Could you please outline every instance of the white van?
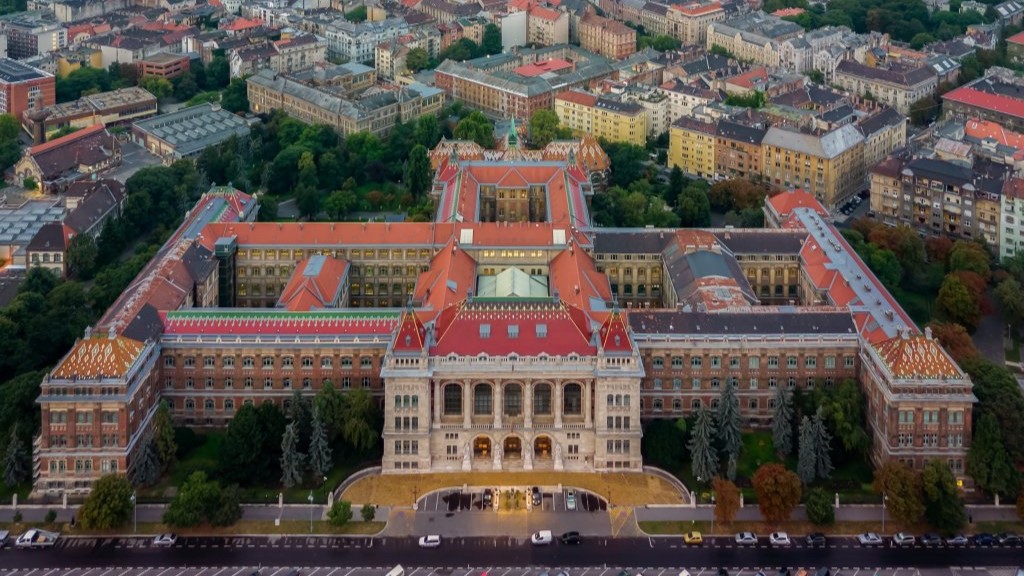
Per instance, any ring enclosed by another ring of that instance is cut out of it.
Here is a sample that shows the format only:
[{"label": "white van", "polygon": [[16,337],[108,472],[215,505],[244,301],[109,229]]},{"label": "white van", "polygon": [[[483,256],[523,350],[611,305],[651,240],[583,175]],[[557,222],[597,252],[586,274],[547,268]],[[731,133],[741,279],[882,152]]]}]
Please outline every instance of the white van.
[{"label": "white van", "polygon": [[405,569],[400,565],[398,565],[394,568],[388,572],[386,576],[405,576]]}]

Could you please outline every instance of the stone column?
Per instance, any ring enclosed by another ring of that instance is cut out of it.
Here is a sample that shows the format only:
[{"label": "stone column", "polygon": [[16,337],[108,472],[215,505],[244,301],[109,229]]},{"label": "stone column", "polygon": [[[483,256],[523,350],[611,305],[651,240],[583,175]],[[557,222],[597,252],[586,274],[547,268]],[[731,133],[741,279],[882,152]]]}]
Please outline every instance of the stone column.
[{"label": "stone column", "polygon": [[503,387],[500,381],[495,381],[493,389],[493,401],[492,406],[494,410],[493,419],[494,429],[500,429],[502,425],[503,397]]},{"label": "stone column", "polygon": [[562,382],[559,380],[554,383],[554,398],[553,402],[554,420],[555,428],[559,430],[562,426]]},{"label": "stone column", "polygon": [[591,400],[593,395],[592,392],[593,381],[590,381],[584,384],[583,389],[582,406],[585,418],[585,426],[590,429],[592,422]]},{"label": "stone column", "polygon": [[442,406],[442,389],[439,382],[435,381],[433,385],[433,428],[439,428],[441,422]]},{"label": "stone column", "polygon": [[471,417],[471,410],[472,406],[471,397],[472,391],[471,382],[468,380],[463,380],[463,393],[462,398],[463,414],[464,428],[468,429],[472,426]]},{"label": "stone column", "polygon": [[528,381],[523,384],[524,389],[523,394],[523,405],[524,427],[528,429],[532,428],[533,395],[533,385],[532,381]]}]

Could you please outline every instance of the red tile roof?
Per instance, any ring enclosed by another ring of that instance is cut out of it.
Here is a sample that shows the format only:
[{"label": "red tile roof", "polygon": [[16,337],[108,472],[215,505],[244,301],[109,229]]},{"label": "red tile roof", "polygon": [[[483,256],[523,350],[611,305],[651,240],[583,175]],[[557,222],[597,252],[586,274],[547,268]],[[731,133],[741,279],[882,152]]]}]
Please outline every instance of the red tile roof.
[{"label": "red tile roof", "polygon": [[592,107],[596,105],[598,99],[596,95],[578,90],[567,90],[556,95],[556,101],[559,100],[570,102],[583,106]]},{"label": "red tile roof", "polygon": [[721,4],[717,2],[706,4],[702,4],[695,2],[690,4],[684,5],[671,4],[669,8],[690,16],[697,16],[717,11],[722,10]]},{"label": "red tile roof", "polygon": [[233,31],[239,31],[259,27],[263,25],[263,21],[256,19],[236,18],[221,28],[222,30]]},{"label": "red tile roof", "polygon": [[599,330],[599,336],[602,348],[605,352],[618,353],[631,353],[633,350],[630,336],[623,316],[617,309],[612,312],[601,326]]},{"label": "red tile roof", "polygon": [[1006,42],[1009,43],[1021,45],[1024,45],[1024,32],[1019,32],[1006,39]]},{"label": "red tile roof", "polygon": [[572,68],[573,64],[567,60],[561,59],[552,59],[548,60],[527,64],[513,70],[522,76],[531,77],[538,76],[548,72],[557,72]]},{"label": "red tile roof", "polygon": [[1024,99],[1018,99],[1003,95],[993,94],[975,89],[969,86],[964,86],[941,95],[943,99],[1003,114],[1017,118],[1024,118]]},{"label": "red tile roof", "polygon": [[768,203],[771,209],[783,220],[791,214],[797,208],[809,208],[821,215],[826,217],[830,214],[815,197],[810,193],[802,189],[796,189],[776,194],[768,199]]},{"label": "red tile roof", "polygon": [[797,16],[804,13],[806,11],[802,8],[796,7],[791,7],[789,8],[783,8],[772,12],[772,15],[781,18],[795,16]]},{"label": "red tile roof", "polygon": [[563,14],[562,12],[541,6],[535,6],[529,9],[529,13],[530,17],[537,17],[545,20],[549,20],[553,21],[559,19]]},{"label": "red tile roof", "polygon": [[1024,200],[1024,178],[1016,177],[1011,177],[1006,179],[1003,185],[1002,192],[1003,195],[1017,200]]},{"label": "red tile roof", "polygon": [[105,131],[105,126],[102,124],[94,124],[87,127],[39,145],[32,146],[29,150],[30,155],[36,155],[74,142],[100,132]]},{"label": "red tile roof", "polygon": [[728,79],[727,82],[734,85],[750,89],[762,86],[768,82],[768,76],[766,68],[760,67]]},{"label": "red tile roof", "polygon": [[552,293],[557,290],[560,299],[576,307],[589,311],[599,304],[611,302],[613,297],[607,275],[597,272],[593,258],[584,250],[578,248],[573,244],[568,249],[563,250],[549,262],[549,276]]},{"label": "red tile roof", "polygon": [[296,266],[289,282],[281,294],[277,305],[292,311],[309,311],[315,308],[323,308],[334,307],[343,289],[349,266],[348,262],[328,256],[318,255],[303,260]]},{"label": "red tile roof", "polygon": [[564,356],[575,354],[583,356],[596,354],[596,349],[590,342],[590,333],[581,329],[566,305],[556,305],[552,303],[526,303],[512,302],[463,303],[452,306],[437,320],[437,341],[430,353],[439,356],[454,354],[468,356],[483,354],[491,356],[506,356],[514,353],[520,356],[538,356],[542,354],[553,356]]},{"label": "red tile roof", "polygon": [[142,342],[120,336],[112,338],[105,336],[96,336],[80,339],[51,373],[51,377],[61,379],[76,377],[80,379],[119,378],[124,376],[140,356],[145,346]]},{"label": "red tile roof", "polygon": [[465,299],[471,289],[475,289],[476,273],[476,261],[464,250],[460,249],[453,236],[434,256],[427,271],[420,274],[414,291],[413,300],[416,304],[438,312],[455,302]]},{"label": "red tile roof", "polygon": [[874,345],[876,350],[893,376],[902,379],[964,379],[963,373],[938,342],[929,335],[904,333]]},{"label": "red tile roof", "polygon": [[402,315],[397,332],[393,341],[393,350],[397,352],[422,352],[426,341],[426,329],[415,313],[410,310],[406,310]]},{"label": "red tile roof", "polygon": [[1007,130],[1001,125],[995,122],[973,118],[965,122],[965,135],[980,139],[993,139],[999,144],[1013,148],[1020,149],[1024,148],[1024,134],[1019,133]]}]

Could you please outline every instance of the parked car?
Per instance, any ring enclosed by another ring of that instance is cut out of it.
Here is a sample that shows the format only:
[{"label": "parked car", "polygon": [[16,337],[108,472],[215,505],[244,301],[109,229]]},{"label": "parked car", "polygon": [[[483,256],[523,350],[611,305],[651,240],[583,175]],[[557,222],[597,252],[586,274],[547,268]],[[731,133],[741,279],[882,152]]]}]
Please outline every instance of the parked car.
[{"label": "parked car", "polygon": [[862,545],[881,545],[883,542],[881,537],[877,533],[870,532],[859,534],[857,537],[858,542]]},{"label": "parked car", "polygon": [[678,576],[691,576],[690,572],[688,570],[684,569],[683,569],[679,572]]},{"label": "parked car", "polygon": [[973,538],[974,544],[977,546],[991,546],[996,544],[997,542],[996,538],[992,535],[988,533],[978,533]]},{"label": "parked car", "polygon": [[531,543],[534,545],[550,545],[553,541],[553,536],[551,530],[542,530],[535,533],[531,536]]},{"label": "parked car", "polygon": [[558,576],[569,576],[569,572],[565,570],[561,570],[555,575]]},{"label": "parked car", "polygon": [[163,533],[155,536],[152,545],[158,547],[172,547],[176,542],[177,536],[173,533]]},{"label": "parked car", "polygon": [[5,530],[0,530],[0,548],[3,548],[7,543],[7,541],[9,536],[9,532]]},{"label": "parked car", "polygon": [[441,535],[427,535],[419,538],[419,546],[422,548],[438,548],[441,544]]},{"label": "parked car", "polygon": [[482,502],[484,507],[491,507],[493,502],[493,491],[490,489],[485,489],[482,498]]},{"label": "parked car", "polygon": [[576,509],[577,506],[576,501],[576,493],[574,489],[568,489],[566,492],[566,508],[571,511]]},{"label": "parked car", "polygon": [[702,534],[697,531],[691,531],[683,535],[684,543],[688,545],[697,545],[702,544]]},{"label": "parked car", "polygon": [[998,542],[1003,545],[1015,545],[1020,543],[1021,541],[1020,537],[1016,534],[1011,532],[1003,532],[1005,533],[1000,533],[997,537]]},{"label": "parked car", "polygon": [[576,531],[571,531],[565,533],[561,535],[560,540],[562,544],[569,545],[578,545],[582,543],[582,541],[580,533]]},{"label": "parked car", "polygon": [[893,535],[893,544],[897,546],[911,546],[915,544],[916,540],[915,536],[907,533],[900,532]]},{"label": "parked car", "polygon": [[729,575],[728,571],[724,568],[719,567],[717,571],[717,576],[729,576]]},{"label": "parked car", "polygon": [[788,546],[791,544],[791,540],[786,532],[775,532],[770,534],[769,540],[771,545],[776,546]]},{"label": "parked car", "polygon": [[808,534],[805,539],[807,546],[825,546],[827,541],[824,533],[818,532],[813,532],[815,533]]},{"label": "parked car", "polygon": [[965,546],[969,543],[969,539],[965,535],[961,534],[956,534],[946,539],[946,544],[952,546]]},{"label": "parked car", "polygon": [[940,546],[942,543],[942,538],[938,534],[932,533],[927,533],[922,535],[920,539],[921,544],[927,546]]},{"label": "parked car", "polygon": [[742,545],[753,545],[757,544],[757,538],[755,534],[751,532],[742,532],[735,535],[735,543]]},{"label": "parked car", "polygon": [[542,493],[538,487],[534,486],[532,489],[532,506],[542,506]]},{"label": "parked car", "polygon": [[59,533],[36,529],[29,529],[15,540],[15,547],[22,548],[40,548],[53,547],[60,535]]}]

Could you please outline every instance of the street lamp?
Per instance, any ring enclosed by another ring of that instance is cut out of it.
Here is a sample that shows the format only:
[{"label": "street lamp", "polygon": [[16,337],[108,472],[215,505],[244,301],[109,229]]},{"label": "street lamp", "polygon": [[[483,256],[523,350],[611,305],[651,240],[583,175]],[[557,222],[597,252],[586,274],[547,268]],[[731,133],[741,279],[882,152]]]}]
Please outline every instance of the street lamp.
[{"label": "street lamp", "polygon": [[310,505],[310,532],[312,535],[313,529],[313,505],[314,499],[312,490],[310,490],[309,494],[307,499]]},{"label": "street lamp", "polygon": [[137,494],[134,490],[130,498],[132,504],[133,510],[133,522],[134,526],[133,529],[133,533],[137,533]]},{"label": "street lamp", "polygon": [[883,491],[882,514],[882,530],[883,536],[885,533],[885,517],[887,498],[887,493]]},{"label": "street lamp", "polygon": [[711,499],[711,500],[713,507],[711,522],[711,534],[714,534],[715,528],[714,529],[715,518],[716,514],[714,509],[715,505],[715,496],[712,492]]}]

